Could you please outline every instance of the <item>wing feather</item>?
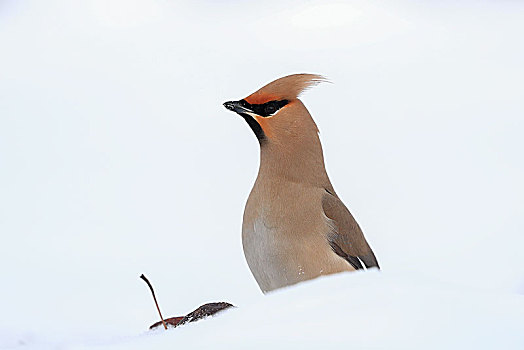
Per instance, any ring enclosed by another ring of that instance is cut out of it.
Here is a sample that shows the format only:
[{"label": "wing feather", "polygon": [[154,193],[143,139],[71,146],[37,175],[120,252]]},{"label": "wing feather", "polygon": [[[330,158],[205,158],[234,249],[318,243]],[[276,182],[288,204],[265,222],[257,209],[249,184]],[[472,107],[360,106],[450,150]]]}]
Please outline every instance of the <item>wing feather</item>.
[{"label": "wing feather", "polygon": [[322,205],[325,215],[332,221],[333,227],[327,238],[330,245],[335,253],[345,259],[356,269],[364,269],[363,263],[367,268],[374,267],[380,268],[377,260],[372,250],[366,240],[357,222],[343,203],[335,194],[330,191],[326,190],[322,201]]}]

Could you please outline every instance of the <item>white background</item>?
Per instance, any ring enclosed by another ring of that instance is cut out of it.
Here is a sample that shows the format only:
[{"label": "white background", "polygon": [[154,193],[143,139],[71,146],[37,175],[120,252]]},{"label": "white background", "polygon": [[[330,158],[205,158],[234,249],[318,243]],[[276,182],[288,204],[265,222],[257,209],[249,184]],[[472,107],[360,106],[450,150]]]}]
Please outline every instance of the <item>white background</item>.
[{"label": "white background", "polygon": [[138,277],[143,272],[153,282],[165,317],[184,314],[208,301],[229,301],[243,308],[264,298],[244,261],[240,238],[243,207],[258,170],[258,142],[243,119],[221,107],[224,101],[243,98],[269,81],[290,73],[320,73],[332,81],[306,92],[302,98],[320,128],[328,172],[337,191],[361,225],[378,258],[387,279],[393,276],[510,295],[524,294],[524,95],[524,44],[524,3],[517,1],[147,1],[143,0],[41,1],[6,1],[0,1],[0,346],[77,343],[89,339],[141,333],[158,318],[147,287]]}]

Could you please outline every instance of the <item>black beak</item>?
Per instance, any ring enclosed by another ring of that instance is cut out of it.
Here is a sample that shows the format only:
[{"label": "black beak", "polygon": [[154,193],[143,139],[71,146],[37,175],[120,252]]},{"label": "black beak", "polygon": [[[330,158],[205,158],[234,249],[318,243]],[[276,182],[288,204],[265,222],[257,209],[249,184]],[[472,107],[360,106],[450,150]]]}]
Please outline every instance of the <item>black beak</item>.
[{"label": "black beak", "polygon": [[225,108],[226,108],[239,114],[253,113],[252,112],[252,111],[247,108],[242,106],[240,102],[241,101],[228,101],[223,104]]},{"label": "black beak", "polygon": [[235,102],[231,101],[227,101],[229,102],[226,102],[222,105],[227,109],[228,109],[232,111],[234,111],[235,107]]},{"label": "black beak", "polygon": [[258,123],[255,118],[252,117],[254,112],[248,108],[249,104],[242,100],[240,101],[230,101],[223,103],[224,107],[228,109],[237,113],[244,118],[255,134],[261,145],[265,141],[266,137],[261,127]]}]

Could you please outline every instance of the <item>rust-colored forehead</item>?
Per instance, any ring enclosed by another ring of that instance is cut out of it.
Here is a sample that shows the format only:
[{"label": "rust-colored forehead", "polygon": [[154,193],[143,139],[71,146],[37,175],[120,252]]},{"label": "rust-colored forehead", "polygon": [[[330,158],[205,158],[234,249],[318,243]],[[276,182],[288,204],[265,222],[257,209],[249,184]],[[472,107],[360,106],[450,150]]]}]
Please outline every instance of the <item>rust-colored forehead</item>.
[{"label": "rust-colored forehead", "polygon": [[254,93],[243,99],[249,103],[252,104],[263,104],[272,101],[279,100],[283,99],[275,95],[265,94],[259,93],[258,91]]},{"label": "rust-colored forehead", "polygon": [[261,104],[275,100],[286,100],[291,101],[297,99],[301,92],[308,88],[326,80],[322,76],[311,74],[294,74],[283,77],[269,83],[261,88],[257,91],[245,98],[246,101],[251,104]]}]

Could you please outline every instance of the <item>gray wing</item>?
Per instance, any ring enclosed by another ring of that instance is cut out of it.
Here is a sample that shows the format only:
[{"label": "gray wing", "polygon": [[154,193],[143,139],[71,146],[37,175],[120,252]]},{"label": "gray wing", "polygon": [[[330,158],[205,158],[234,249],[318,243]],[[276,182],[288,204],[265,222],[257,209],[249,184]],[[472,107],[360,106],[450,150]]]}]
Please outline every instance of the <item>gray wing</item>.
[{"label": "gray wing", "polygon": [[366,240],[358,224],[349,211],[338,197],[330,191],[326,190],[322,200],[322,205],[325,215],[332,220],[334,225],[333,230],[329,233],[327,238],[331,247],[336,254],[345,259],[356,269],[364,269],[362,262],[367,268],[374,267],[380,268],[377,260],[374,254]]}]

